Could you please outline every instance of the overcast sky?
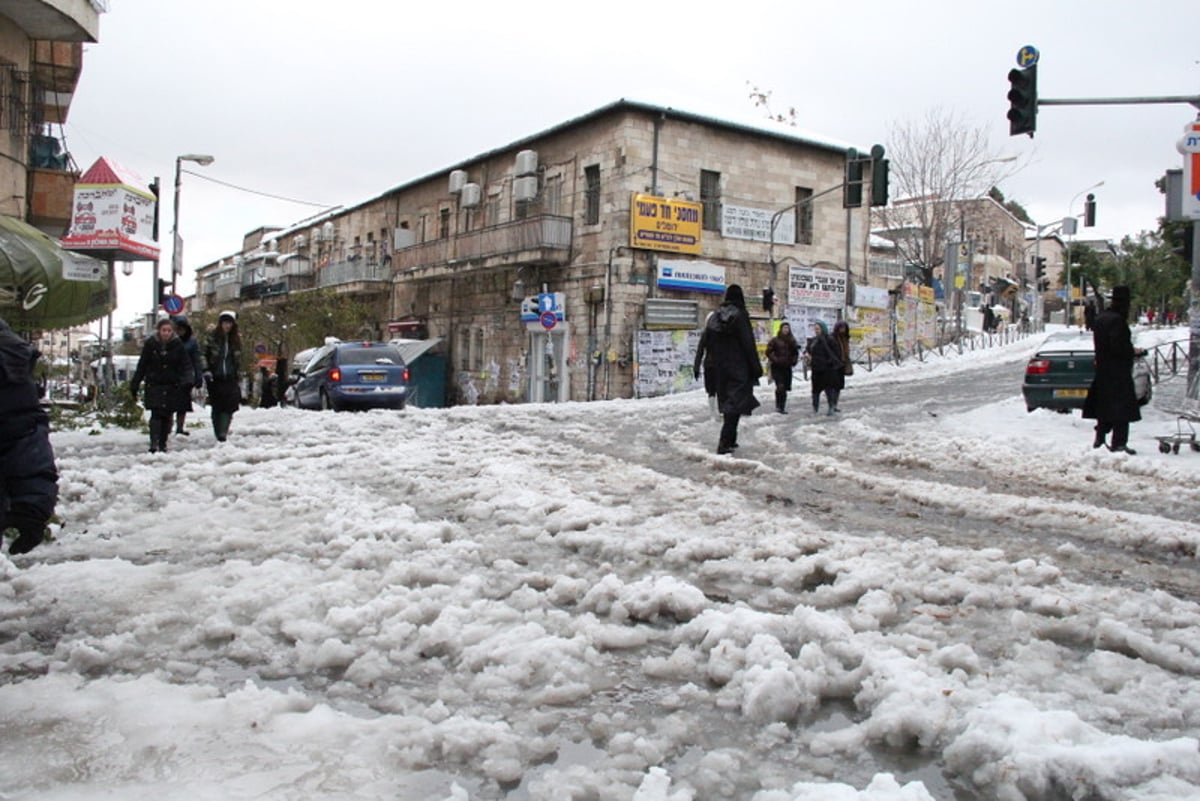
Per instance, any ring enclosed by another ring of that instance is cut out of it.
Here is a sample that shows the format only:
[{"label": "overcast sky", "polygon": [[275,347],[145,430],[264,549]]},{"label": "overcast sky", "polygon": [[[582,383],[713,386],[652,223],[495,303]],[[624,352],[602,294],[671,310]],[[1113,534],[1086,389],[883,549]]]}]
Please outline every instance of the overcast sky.
[{"label": "overcast sky", "polygon": [[[1007,75],[1022,44],[1040,49],[1039,89],[1042,98],[1122,97],[1200,94],[1200,44],[1194,39],[1195,0],[1112,0],[982,3],[949,2],[742,2],[735,4],[658,5],[624,0],[584,5],[527,1],[419,5],[348,0],[333,4],[311,0],[109,0],[110,11],[101,17],[99,43],[86,46],[83,73],[65,130],[69,151],[85,171],[100,156],[110,157],[149,179],[158,174],[165,185],[161,231],[164,265],[169,264],[174,157],[204,152],[217,158],[210,167],[184,166],[209,178],[274,195],[321,204],[352,204],[622,98],[633,98],[740,121],[758,118],[746,82],[771,91],[776,111],[796,107],[800,127],[826,138],[865,147],[886,141],[892,125],[942,106],[991,131],[997,155],[1021,155],[1025,167],[1000,188],[1045,223],[1082,210],[1081,191],[1098,182],[1098,227],[1081,235],[1115,238],[1153,228],[1164,204],[1153,181],[1183,162],[1174,145],[1197,110],[1184,104],[1041,108],[1036,139],[1007,136]],[[186,246],[184,291],[191,292],[195,267],[239,250],[243,234],[262,225],[289,225],[320,209],[236,190],[184,173],[180,220]],[[145,309],[151,296],[150,265],[142,262],[122,288],[118,323]]]}]

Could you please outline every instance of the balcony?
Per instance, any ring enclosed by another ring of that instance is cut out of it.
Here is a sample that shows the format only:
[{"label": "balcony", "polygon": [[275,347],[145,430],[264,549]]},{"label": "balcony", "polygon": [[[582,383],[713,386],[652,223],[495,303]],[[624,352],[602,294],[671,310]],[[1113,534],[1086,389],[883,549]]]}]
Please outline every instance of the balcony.
[{"label": "balcony", "polygon": [[29,212],[29,223],[57,238],[65,234],[72,220],[73,196],[77,174],[68,170],[46,169],[32,167],[27,171]]},{"label": "balcony", "polygon": [[391,283],[391,269],[388,265],[384,265],[357,260],[334,263],[317,270],[317,286],[322,288],[355,284],[378,283]]},{"label": "balcony", "polygon": [[544,215],[493,226],[415,245],[396,251],[393,255],[393,267],[399,272],[420,271],[427,276],[456,272],[466,269],[490,269],[503,266],[531,264],[564,264],[569,260],[572,238],[572,223],[569,217]]},{"label": "balcony", "polygon": [[82,65],[82,44],[78,42],[49,41],[40,40],[34,42],[31,75],[34,92],[34,118],[41,123],[64,123],[81,73]]},{"label": "balcony", "polygon": [[36,0],[29,2],[7,3],[4,14],[31,39],[40,40],[76,42],[97,42],[99,38],[99,14],[107,11],[107,0]]}]

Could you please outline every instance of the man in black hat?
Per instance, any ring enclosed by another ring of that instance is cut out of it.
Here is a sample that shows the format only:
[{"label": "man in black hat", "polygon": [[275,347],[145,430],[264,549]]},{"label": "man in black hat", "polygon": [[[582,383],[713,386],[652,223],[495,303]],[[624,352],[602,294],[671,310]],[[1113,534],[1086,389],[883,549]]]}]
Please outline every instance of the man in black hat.
[{"label": "man in black hat", "polygon": [[[1083,418],[1096,420],[1093,448],[1098,448],[1107,444],[1110,451],[1134,454],[1135,450],[1128,446],[1129,424],[1141,419],[1132,373],[1134,358],[1145,354],[1144,350],[1133,347],[1131,332],[1127,320],[1131,304],[1131,295],[1129,286],[1118,286],[1113,288],[1111,304],[1096,316],[1092,326],[1095,352],[1095,375],[1083,408]],[[1112,441],[1106,444],[1106,437],[1111,431]]]},{"label": "man in black hat", "polygon": [[735,283],[727,287],[723,303],[709,318],[706,324],[706,347],[711,350],[717,381],[718,407],[723,419],[717,450],[718,454],[732,454],[738,446],[737,440],[740,417],[749,414],[760,405],[753,391],[763,372],[742,288]]},{"label": "man in black hat", "polygon": [[39,354],[30,344],[16,334],[4,320],[0,318],[0,536],[14,537],[9,554],[25,554],[43,541],[46,524],[53,515],[58,495],[58,476],[49,436],[49,418],[40,404],[37,386],[33,378],[33,369]]}]

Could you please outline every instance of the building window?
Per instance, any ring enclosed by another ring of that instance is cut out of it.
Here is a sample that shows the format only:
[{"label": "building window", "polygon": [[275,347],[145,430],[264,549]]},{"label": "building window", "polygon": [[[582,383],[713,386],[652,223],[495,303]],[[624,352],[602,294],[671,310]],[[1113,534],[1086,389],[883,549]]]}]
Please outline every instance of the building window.
[{"label": "building window", "polygon": [[443,208],[440,210],[439,223],[439,239],[447,239],[450,235],[450,218],[451,214],[449,208]]},{"label": "building window", "polygon": [[477,328],[474,333],[474,339],[471,356],[472,362],[472,370],[481,372],[483,368],[484,332],[482,328]]},{"label": "building window", "polygon": [[600,196],[601,186],[599,165],[585,166],[585,218],[584,223],[588,225],[595,225],[600,223]]},{"label": "building window", "polygon": [[544,213],[552,215],[561,215],[562,180],[561,176],[547,177],[544,192],[543,207]]},{"label": "building window", "polygon": [[813,192],[812,188],[796,187],[795,198],[797,205],[795,211],[795,228],[796,244],[813,245],[814,221],[812,200]]},{"label": "building window", "polygon": [[485,216],[484,225],[493,226],[499,224],[501,220],[501,193],[497,192],[489,195],[485,211]]},{"label": "building window", "polygon": [[457,350],[459,355],[460,370],[465,371],[470,371],[471,367],[470,351],[471,337],[469,328],[464,327],[459,329],[458,344]]},{"label": "building window", "polygon": [[720,172],[701,170],[700,181],[700,198],[702,206],[702,226],[704,230],[721,231],[721,223]]}]

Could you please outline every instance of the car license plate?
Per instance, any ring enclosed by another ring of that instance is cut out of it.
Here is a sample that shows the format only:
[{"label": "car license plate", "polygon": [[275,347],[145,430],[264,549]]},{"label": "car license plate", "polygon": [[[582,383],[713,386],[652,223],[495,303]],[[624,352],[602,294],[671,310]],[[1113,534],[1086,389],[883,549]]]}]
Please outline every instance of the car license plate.
[{"label": "car license plate", "polygon": [[1087,389],[1056,389],[1053,393],[1054,398],[1086,398],[1087,394]]},{"label": "car license plate", "polygon": [[363,382],[376,383],[382,383],[386,381],[387,375],[386,373],[376,373],[360,373],[360,378]]}]

